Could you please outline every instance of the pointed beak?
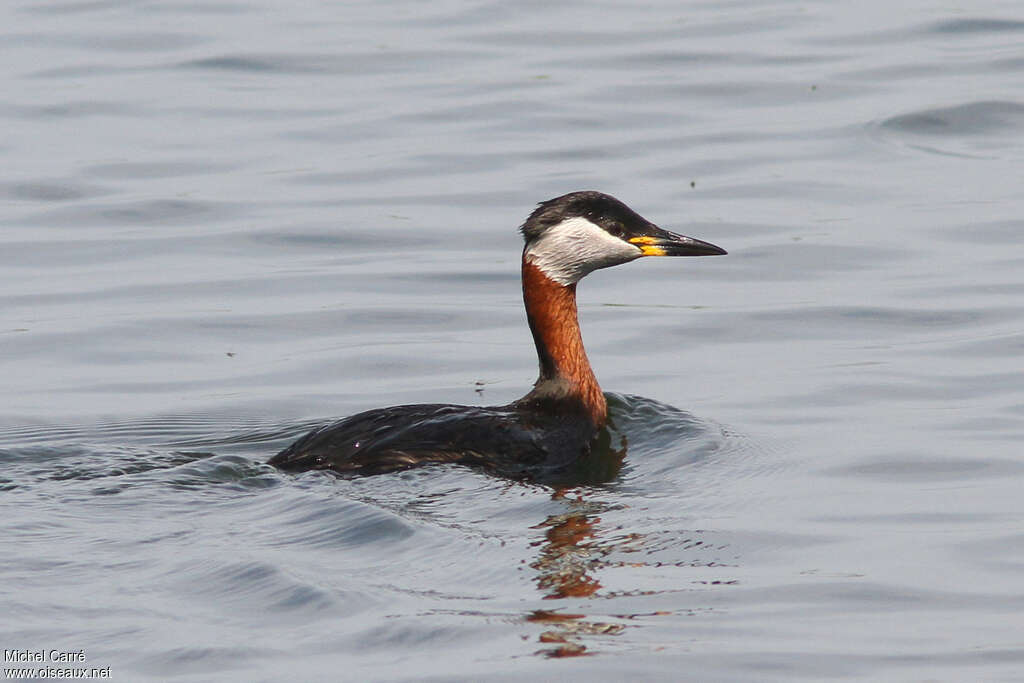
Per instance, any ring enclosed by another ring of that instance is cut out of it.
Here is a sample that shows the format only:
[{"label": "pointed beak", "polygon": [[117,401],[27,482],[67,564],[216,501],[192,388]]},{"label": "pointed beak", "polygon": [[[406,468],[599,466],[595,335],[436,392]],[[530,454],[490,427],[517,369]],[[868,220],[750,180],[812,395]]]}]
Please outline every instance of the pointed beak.
[{"label": "pointed beak", "polygon": [[694,238],[673,233],[651,225],[646,234],[628,239],[630,243],[641,249],[643,256],[698,256],[721,255],[728,254],[725,250],[713,244]]}]

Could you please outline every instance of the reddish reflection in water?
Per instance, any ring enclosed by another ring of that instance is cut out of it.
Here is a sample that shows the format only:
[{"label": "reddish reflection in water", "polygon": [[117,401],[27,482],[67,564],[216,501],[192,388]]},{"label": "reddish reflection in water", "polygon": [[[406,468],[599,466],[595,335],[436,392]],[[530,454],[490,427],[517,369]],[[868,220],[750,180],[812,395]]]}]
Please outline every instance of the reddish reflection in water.
[{"label": "reddish reflection in water", "polygon": [[[601,518],[595,514],[602,507],[584,501],[582,494],[570,500],[564,490],[558,490],[553,494],[553,499],[565,499],[571,509],[566,513],[549,517],[533,528],[545,529],[544,539],[533,544],[540,547],[538,557],[530,566],[538,571],[536,582],[547,600],[592,597],[602,586],[592,573],[603,565],[601,549],[597,545],[596,538]],[[549,657],[571,657],[589,654],[587,647],[577,640],[578,636],[598,634],[615,635],[624,629],[623,625],[588,621],[583,614],[557,612],[553,610],[535,610],[526,616],[526,621],[550,624],[551,628],[541,633],[538,639],[541,643],[556,647],[541,649],[537,654]]]},{"label": "reddish reflection in water", "polygon": [[592,654],[585,645],[578,641],[580,636],[603,635],[617,635],[625,629],[625,625],[585,620],[585,614],[564,613],[545,610],[536,610],[527,615],[526,620],[530,622],[550,624],[550,628],[539,635],[538,641],[546,645],[554,644],[555,647],[539,650],[537,654],[549,657],[571,657]]},{"label": "reddish reflection in water", "polygon": [[602,586],[595,578],[587,573],[593,569],[593,563],[586,540],[592,538],[595,533],[594,525],[601,519],[578,513],[551,516],[535,528],[548,527],[544,542],[538,542],[541,547],[539,558],[530,565],[539,571],[536,584],[545,594],[545,599],[556,599],[570,597],[590,597]]}]

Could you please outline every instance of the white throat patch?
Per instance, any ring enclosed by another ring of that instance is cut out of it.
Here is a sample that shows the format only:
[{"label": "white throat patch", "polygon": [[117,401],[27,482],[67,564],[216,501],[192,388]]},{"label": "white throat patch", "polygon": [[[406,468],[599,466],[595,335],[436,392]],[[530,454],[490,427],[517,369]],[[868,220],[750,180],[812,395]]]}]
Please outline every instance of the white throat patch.
[{"label": "white throat patch", "polygon": [[583,217],[572,217],[549,228],[527,248],[525,256],[527,262],[534,264],[551,279],[563,285],[569,285],[577,282],[583,277],[594,270],[628,262],[640,257],[642,253],[640,249],[612,235]]}]

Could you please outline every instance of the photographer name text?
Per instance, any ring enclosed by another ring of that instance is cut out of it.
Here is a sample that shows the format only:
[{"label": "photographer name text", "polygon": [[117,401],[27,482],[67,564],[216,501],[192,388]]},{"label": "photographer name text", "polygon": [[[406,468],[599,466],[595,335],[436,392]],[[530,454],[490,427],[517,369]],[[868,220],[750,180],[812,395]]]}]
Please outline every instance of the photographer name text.
[{"label": "photographer name text", "polygon": [[86,659],[84,650],[70,651],[65,651],[53,649],[48,650],[14,649],[4,649],[4,663],[30,663],[34,662],[43,663],[47,662],[70,663],[84,663]]}]

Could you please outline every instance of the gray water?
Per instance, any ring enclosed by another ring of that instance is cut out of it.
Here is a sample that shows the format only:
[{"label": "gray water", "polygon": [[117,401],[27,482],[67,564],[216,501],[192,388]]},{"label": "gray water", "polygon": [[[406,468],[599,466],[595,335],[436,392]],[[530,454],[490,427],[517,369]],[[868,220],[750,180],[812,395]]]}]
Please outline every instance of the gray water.
[{"label": "gray water", "polygon": [[[119,681],[695,679],[700,680],[1024,680],[1024,375],[1024,190],[1024,12],[1019,3],[575,2],[236,2],[17,0],[0,8],[0,607],[0,648],[76,651]],[[722,245],[727,258],[646,260],[591,275],[578,289],[584,338],[628,453],[611,481],[561,492],[448,466],[348,481],[324,474],[279,474],[264,461],[313,425],[374,406],[416,402],[504,403],[526,392],[537,365],[518,290],[519,225],[536,202],[579,188],[609,191],[661,226]]]}]

